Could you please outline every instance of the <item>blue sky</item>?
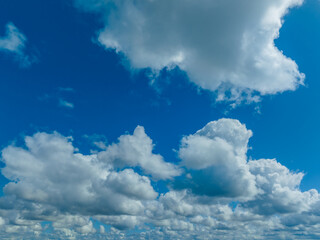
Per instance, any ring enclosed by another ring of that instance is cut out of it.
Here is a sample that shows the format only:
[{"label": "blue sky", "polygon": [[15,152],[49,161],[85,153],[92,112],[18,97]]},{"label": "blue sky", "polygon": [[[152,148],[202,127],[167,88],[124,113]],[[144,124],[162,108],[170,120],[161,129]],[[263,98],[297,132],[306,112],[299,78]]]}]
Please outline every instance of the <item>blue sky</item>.
[{"label": "blue sky", "polygon": [[[231,239],[240,225],[235,218],[242,211],[254,218],[258,216],[271,226],[269,232],[252,219],[252,224],[259,226],[251,239],[279,239],[277,226],[288,239],[319,239],[319,226],[311,220],[307,223],[298,222],[303,217],[318,218],[318,201],[305,199],[312,189],[319,191],[320,171],[319,157],[320,111],[318,106],[320,89],[318,60],[320,55],[317,45],[320,41],[320,2],[313,0],[300,1],[292,0],[271,1],[270,6],[262,1],[257,4],[248,1],[217,3],[217,7],[203,0],[195,7],[191,0],[183,7],[178,0],[173,3],[156,1],[145,4],[141,1],[125,1],[79,0],[75,1],[5,0],[0,2],[0,145],[3,150],[0,183],[3,197],[0,206],[2,237],[19,237],[19,233],[13,233],[7,230],[17,226],[21,235],[25,223],[19,223],[8,209],[7,202],[27,209],[30,202],[50,211],[55,208],[60,217],[41,214],[31,216],[41,220],[30,219],[17,207],[12,207],[11,211],[34,226],[32,230],[25,232],[26,239],[47,234],[58,239],[69,237],[94,239],[106,237],[99,225],[112,229],[108,236],[116,239],[122,231],[128,237],[141,231],[148,235],[159,229],[159,237],[174,238],[174,221],[181,229],[185,240],[201,233],[194,230],[204,226],[191,220],[204,214],[193,213],[189,216],[175,213],[167,217],[168,225],[161,224],[156,212],[146,221],[146,213],[117,211],[115,205],[103,205],[103,201],[77,204],[66,196],[67,191],[46,178],[45,171],[27,174],[19,171],[19,165],[57,161],[65,171],[72,169],[66,162],[70,154],[58,159],[43,151],[59,156],[60,147],[55,150],[44,147],[38,155],[33,152],[34,162],[27,156],[26,137],[39,149],[54,142],[67,146],[71,144],[65,137],[72,136],[74,152],[102,162],[113,163],[106,181],[112,185],[99,186],[96,194],[102,199],[112,193],[125,195],[125,199],[137,201],[149,211],[150,204],[165,204],[165,199],[182,194],[186,204],[196,204],[211,211],[207,218],[232,227],[222,235],[216,224],[204,229],[208,235],[213,234],[220,239]],[[257,208],[261,201],[266,202],[277,197],[264,196],[258,182],[252,183],[257,170],[247,162],[251,160],[274,159],[289,170],[287,178],[294,181],[282,189],[291,189],[287,197],[282,194],[281,204],[265,209]],[[212,209],[219,207],[226,207],[231,203],[239,202],[239,207],[226,220]],[[62,196],[63,204],[35,182],[32,175],[39,177]],[[301,202],[310,202],[309,206],[301,206],[289,211],[283,202],[288,201],[288,205],[299,205],[289,199],[294,194],[302,195]],[[136,194],[121,191],[129,177],[138,182]],[[20,39],[14,49],[8,49],[15,41],[6,30],[10,25]],[[208,152],[200,137],[213,140],[208,157],[203,155]],[[38,223],[48,223],[54,226],[49,232],[37,229]],[[244,162],[234,162],[225,153],[232,146],[235,160],[242,157]],[[51,196],[52,201],[25,197],[29,194]],[[152,151],[138,156],[130,151],[139,147]],[[213,181],[211,190],[195,188],[209,181]],[[249,173],[234,181],[232,174],[238,174],[237,170]],[[92,172],[110,168],[103,165],[92,165]],[[195,134],[211,121],[216,121],[207,127],[216,130],[206,130]],[[238,41],[240,36],[247,36],[248,46]],[[90,208],[90,203],[105,210],[100,213]],[[145,196],[140,191],[139,184],[151,193]],[[75,174],[91,175],[79,167]],[[229,183],[225,178],[217,179],[220,173],[231,178]],[[79,225],[66,224],[76,217]],[[228,143],[228,148],[219,144],[218,138]],[[233,143],[232,137],[241,138],[241,143]],[[299,226],[299,233],[295,235],[292,226]],[[298,223],[290,224],[288,218],[296,218]],[[113,190],[105,195],[103,186]],[[280,52],[272,49],[273,40]],[[63,182],[66,172],[57,177]],[[76,157],[70,162],[80,166]],[[84,178],[75,179],[77,187]],[[139,128],[133,133],[137,125],[145,127],[143,131]],[[239,170],[229,169],[231,165],[238,166]],[[214,183],[221,181],[223,190]],[[250,129],[254,133],[251,138],[247,134]],[[61,225],[68,225],[69,234]],[[278,11],[267,13],[269,7]],[[206,165],[207,157],[213,165]],[[192,175],[195,182],[187,180]],[[24,149],[26,155],[18,155]],[[251,187],[246,190],[241,184]],[[300,173],[305,174],[301,182]],[[99,221],[93,225],[89,221]],[[230,119],[225,123],[222,118]],[[235,131],[239,136],[229,132]]]}]

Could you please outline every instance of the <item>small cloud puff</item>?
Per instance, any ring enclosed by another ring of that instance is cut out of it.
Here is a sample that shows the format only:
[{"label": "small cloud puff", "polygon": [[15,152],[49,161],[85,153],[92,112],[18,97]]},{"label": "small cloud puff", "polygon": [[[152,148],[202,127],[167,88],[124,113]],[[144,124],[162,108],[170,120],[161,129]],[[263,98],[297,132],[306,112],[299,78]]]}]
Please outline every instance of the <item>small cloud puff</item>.
[{"label": "small cloud puff", "polygon": [[74,108],[74,104],[65,100],[61,98],[59,98],[59,106],[67,108],[69,108],[73,109]]}]

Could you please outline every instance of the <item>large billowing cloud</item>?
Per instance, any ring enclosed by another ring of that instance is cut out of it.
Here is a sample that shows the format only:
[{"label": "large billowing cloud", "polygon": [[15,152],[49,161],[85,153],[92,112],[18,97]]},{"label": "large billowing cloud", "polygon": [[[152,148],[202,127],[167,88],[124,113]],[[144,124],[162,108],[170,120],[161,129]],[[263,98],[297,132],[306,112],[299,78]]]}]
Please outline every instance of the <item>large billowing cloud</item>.
[{"label": "large billowing cloud", "polygon": [[198,1],[186,0],[118,0],[75,0],[76,6],[87,11],[93,11],[99,13],[102,17],[105,27],[99,31],[98,42],[107,49],[113,49],[127,59],[133,69],[151,68],[155,73],[164,68],[170,68],[177,66],[188,74],[190,80],[199,86],[213,91],[219,89],[220,95],[218,100],[225,99],[224,90],[232,89],[230,99],[244,92],[257,91],[262,94],[273,94],[279,92],[296,89],[298,85],[303,83],[304,75],[299,72],[297,64],[291,59],[283,54],[274,44],[274,40],[279,37],[279,31],[282,26],[284,15],[293,7],[301,5],[304,0],[242,0],[238,1],[226,0],[202,0]]},{"label": "large billowing cloud", "polygon": [[191,189],[194,193],[211,196],[238,197],[251,197],[257,193],[254,176],[250,173],[246,158],[247,147],[248,141],[252,134],[248,129],[238,121],[227,119],[221,119],[218,121],[210,122],[202,129],[195,134],[182,138],[182,144],[179,152],[179,156],[182,160],[182,165],[188,169],[187,177],[181,183],[177,182],[177,187],[186,187]]},{"label": "large billowing cloud", "polygon": [[[10,145],[2,150],[2,159],[5,165],[1,173],[11,181],[3,188],[4,195],[0,199],[0,234],[1,238],[52,239],[122,239],[178,239],[212,238],[225,239],[319,239],[320,204],[319,193],[314,189],[304,192],[299,189],[303,174],[291,171],[273,159],[248,160],[247,153],[249,140],[253,133],[237,120],[229,119],[222,119],[209,123],[194,134],[183,137],[177,154],[181,162],[177,165],[164,161],[161,155],[152,153],[154,146],[142,127],[138,126],[133,133],[120,136],[117,142],[105,147],[100,152],[84,155],[73,146],[71,137],[65,137],[57,133],[38,133],[24,138],[25,146]],[[165,182],[168,187],[168,191],[161,187]]]},{"label": "large billowing cloud", "polygon": [[25,35],[22,33],[20,31],[14,24],[10,22],[6,26],[6,35],[4,36],[0,36],[0,52],[8,53],[13,55],[14,56],[16,61],[20,63],[22,67],[26,67],[30,65],[35,59],[32,57],[28,56],[25,52],[26,43],[27,39]]},{"label": "large billowing cloud", "polygon": [[126,169],[116,172],[103,166],[95,155],[86,156],[79,153],[74,153],[75,150],[68,138],[63,137],[57,134],[38,133],[33,136],[25,139],[27,149],[10,146],[3,150],[3,155],[6,165],[2,172],[4,176],[13,181],[7,184],[4,189],[5,194],[21,200],[32,201],[41,204],[46,204],[53,206],[62,211],[82,213],[83,214],[138,214],[143,208],[141,201],[157,198],[157,194],[153,189],[148,178],[135,173],[132,169]]}]

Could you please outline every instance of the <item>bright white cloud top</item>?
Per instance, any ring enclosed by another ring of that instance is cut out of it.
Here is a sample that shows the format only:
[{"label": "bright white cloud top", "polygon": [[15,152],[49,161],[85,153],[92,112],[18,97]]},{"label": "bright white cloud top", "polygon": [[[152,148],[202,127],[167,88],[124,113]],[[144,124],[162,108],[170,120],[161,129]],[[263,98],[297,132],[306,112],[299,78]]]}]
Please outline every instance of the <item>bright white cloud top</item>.
[{"label": "bright white cloud top", "polygon": [[[89,155],[82,154],[73,145],[71,137],[65,137],[57,133],[50,134],[42,132],[24,138],[25,146],[10,145],[2,150],[2,159],[6,165],[2,170],[2,174],[11,181],[3,188],[5,196],[0,197],[0,236],[23,236],[27,239],[37,237],[49,237],[65,239],[82,238],[125,239],[193,239],[197,238],[244,239],[266,238],[271,239],[308,239],[308,234],[319,237],[319,193],[313,189],[303,192],[299,188],[303,173],[292,172],[275,160],[269,159],[247,160],[248,142],[253,133],[237,120],[229,119],[221,119],[209,123],[194,134],[182,138],[178,155],[181,162],[177,165],[165,161],[161,155],[153,153],[153,142],[146,134],[143,127],[138,126],[132,135],[128,134],[120,136],[118,142],[107,146],[105,150]],[[158,192],[156,187],[161,179],[165,179],[170,189],[163,193]]]},{"label": "bright white cloud top", "polygon": [[231,99],[235,99],[242,92],[251,92],[255,91],[261,94],[273,94],[289,90],[295,90],[304,80],[304,74],[299,72],[297,64],[291,59],[283,54],[274,44],[274,40],[278,38],[284,15],[292,8],[301,5],[304,0],[279,0],[235,1],[227,0],[223,1],[217,0],[212,1],[204,0],[196,1],[186,0],[139,0],[135,1],[91,0],[76,0],[76,5],[88,11],[99,12],[104,22],[105,28],[99,31],[98,42],[107,49],[113,49],[120,54],[124,55],[134,69],[150,68],[157,73],[164,68],[170,68],[177,66],[188,74],[190,80],[202,88],[221,92],[219,100],[225,99],[224,90],[231,90]]}]

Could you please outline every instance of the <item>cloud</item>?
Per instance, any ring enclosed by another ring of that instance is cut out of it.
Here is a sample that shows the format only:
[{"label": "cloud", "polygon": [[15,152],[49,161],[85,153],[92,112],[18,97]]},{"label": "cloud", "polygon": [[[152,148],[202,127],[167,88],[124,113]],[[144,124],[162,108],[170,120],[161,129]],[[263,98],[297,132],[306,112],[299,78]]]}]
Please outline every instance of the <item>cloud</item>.
[{"label": "cloud", "polygon": [[202,88],[219,92],[219,100],[229,99],[233,101],[240,96],[246,95],[250,102],[258,100],[251,94],[257,92],[261,94],[273,94],[289,90],[294,90],[304,82],[304,74],[299,72],[297,64],[291,59],[285,56],[274,44],[274,40],[279,37],[279,31],[282,26],[284,16],[291,8],[302,5],[303,0],[291,0],[249,1],[245,0],[237,1],[211,1],[205,0],[197,1],[171,0],[139,1],[87,0],[75,0],[75,5],[82,10],[98,13],[106,26],[98,32],[98,43],[109,50],[113,50],[125,57],[133,69],[151,68],[153,72],[158,72],[165,68],[170,69],[176,66],[187,73],[190,80]]},{"label": "cloud", "polygon": [[299,213],[311,210],[313,203],[317,202],[319,197],[318,192],[314,189],[302,193],[299,189],[300,184],[304,174],[302,173],[292,173],[284,166],[273,159],[261,159],[254,161],[249,161],[250,172],[256,176],[256,185],[263,191],[252,201],[248,201],[245,205],[252,209],[253,211],[263,215],[267,215],[279,213]]},{"label": "cloud", "polygon": [[25,52],[26,45],[27,39],[24,34],[20,32],[20,31],[13,23],[9,22],[6,26],[6,35],[1,37],[0,38],[0,52],[8,53],[9,54],[13,54],[17,62],[18,61],[22,67],[27,67],[31,65],[35,60],[35,56],[28,56]]},{"label": "cloud", "polygon": [[[58,98],[59,104],[60,105],[58,106],[67,108],[72,109],[74,108],[74,104],[70,102],[65,100],[61,97]],[[72,88],[68,87],[59,87],[57,90],[57,95],[61,95],[63,93],[73,93],[76,91]]]},{"label": "cloud", "polygon": [[258,191],[255,185],[255,179],[249,170],[246,159],[247,145],[252,132],[238,121],[230,119],[221,119],[218,121],[214,121],[209,123],[195,134],[184,137],[181,142],[181,146],[179,152],[179,156],[182,160],[182,165],[187,168],[186,178],[177,181],[176,187],[181,188],[187,187],[197,194],[211,196],[236,197],[253,197]]},{"label": "cloud", "polygon": [[72,88],[68,87],[60,87],[56,89],[51,93],[45,93],[41,96],[38,97],[38,100],[42,101],[51,102],[56,102],[56,104],[60,107],[72,109],[74,108],[74,103],[73,103],[69,101],[65,100],[65,96],[69,94],[72,94],[76,91]]},{"label": "cloud", "polygon": [[2,154],[6,165],[2,172],[5,177],[12,181],[5,186],[3,190],[5,195],[17,198],[24,201],[31,201],[40,204],[48,205],[62,212],[73,213],[73,212],[85,214],[138,214],[143,208],[141,201],[157,198],[157,194],[153,189],[148,178],[144,176],[141,176],[130,169],[116,172],[104,167],[102,163],[97,159],[96,155],[83,155],[76,152],[69,139],[57,134],[38,133],[33,136],[25,138],[26,145],[27,149],[11,146],[4,149]]},{"label": "cloud", "polygon": [[[65,137],[57,133],[45,133],[41,132],[25,137],[23,146],[9,145],[2,150],[2,160],[5,164],[1,172],[10,181],[3,189],[4,195],[0,199],[0,238],[51,239],[141,239],[187,239],[206,238],[215,239],[318,239],[320,235],[319,226],[320,213],[319,208],[320,204],[319,193],[314,189],[302,192],[299,187],[305,174],[291,171],[274,159],[261,159],[255,160],[248,158],[247,153],[252,132],[245,125],[234,119],[221,119],[210,122],[196,133],[183,137],[177,154],[180,159],[179,166],[164,161],[161,155],[153,153],[154,145],[142,126],[138,126],[133,133],[120,136],[118,141],[88,155],[81,154],[73,145],[73,137]],[[166,182],[168,190],[159,191]]]},{"label": "cloud", "polygon": [[59,106],[72,109],[74,108],[74,104],[65,100],[61,98],[59,98]]},{"label": "cloud", "polygon": [[161,155],[157,154],[153,154],[152,151],[154,146],[151,139],[146,135],[143,127],[139,126],[134,130],[133,135],[122,135],[119,139],[119,143],[113,144],[108,147],[105,151],[99,153],[98,156],[99,159],[107,164],[112,164],[115,168],[136,167],[140,167],[146,174],[150,174],[153,178],[158,179],[169,179],[174,177],[180,175],[180,171],[172,164],[168,163],[164,161]]}]

